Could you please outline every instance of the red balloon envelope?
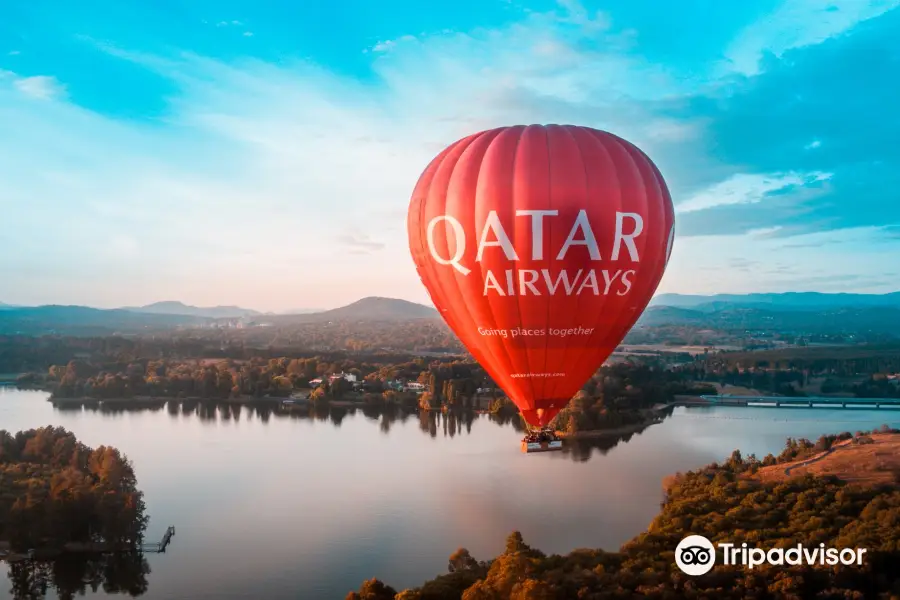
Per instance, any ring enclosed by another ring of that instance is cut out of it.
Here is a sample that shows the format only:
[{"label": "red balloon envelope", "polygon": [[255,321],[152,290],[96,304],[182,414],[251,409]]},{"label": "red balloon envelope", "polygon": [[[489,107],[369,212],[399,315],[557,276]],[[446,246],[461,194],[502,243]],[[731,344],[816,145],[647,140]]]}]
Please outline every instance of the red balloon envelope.
[{"label": "red balloon envelope", "polygon": [[645,309],[663,276],[674,240],[674,211],[667,187],[655,164],[636,146],[610,133],[579,126],[536,125],[499,128],[475,134],[450,145],[425,168],[412,195],[408,217],[410,249],[419,274],[440,314],[486,371],[520,409],[528,424],[545,427],[610,355]]}]

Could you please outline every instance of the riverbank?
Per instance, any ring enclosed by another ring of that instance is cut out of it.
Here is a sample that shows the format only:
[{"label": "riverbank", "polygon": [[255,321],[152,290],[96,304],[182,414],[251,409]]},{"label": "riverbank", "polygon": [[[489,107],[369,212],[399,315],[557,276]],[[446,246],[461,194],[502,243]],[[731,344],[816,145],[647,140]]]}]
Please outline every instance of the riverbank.
[{"label": "riverbank", "polygon": [[22,558],[24,558],[24,555],[20,555],[12,552],[10,543],[5,541],[0,540],[0,561],[4,561],[13,562]]},{"label": "riverbank", "polygon": [[651,426],[662,422],[663,418],[656,416],[656,417],[632,424],[611,428],[579,431],[571,433],[563,431],[557,431],[556,435],[563,439],[592,439],[610,436],[617,436],[626,435],[632,433],[639,433]]},{"label": "riverbank", "polygon": [[[55,397],[51,395],[47,400],[57,407],[80,407],[78,406],[125,408],[129,407],[142,408],[160,408],[171,402],[175,405],[192,404],[225,404],[250,406],[254,405],[276,407],[292,412],[305,412],[316,407],[316,403],[304,398],[296,398],[276,396],[241,396],[225,398],[147,396],[137,396],[125,398]],[[620,436],[640,432],[652,425],[660,423],[664,418],[661,413],[681,403],[676,400],[669,403],[658,404],[651,408],[624,411],[621,413],[631,416],[637,415],[639,420],[629,424],[613,427],[572,432],[557,430],[556,434],[563,439],[585,439]],[[345,409],[384,408],[388,406],[404,407],[401,403],[370,402],[360,397],[356,398],[326,401],[318,406]],[[409,406],[413,410],[429,412],[445,413],[457,411],[457,407],[443,405],[439,407]],[[477,414],[493,414],[487,403],[480,402],[467,409],[458,409]],[[514,417],[519,414],[517,409],[509,415]]]},{"label": "riverbank", "polygon": [[130,408],[160,408],[171,402],[172,406],[203,404],[210,405],[257,406],[303,412],[316,407],[325,407],[351,409],[361,409],[369,407],[380,408],[391,406],[403,409],[404,404],[397,402],[371,402],[361,398],[342,400],[329,400],[319,404],[313,402],[308,399],[276,396],[265,396],[261,397],[245,396],[226,398],[141,396],[126,398],[111,398],[99,399],[90,397],[60,398],[51,396],[46,400],[56,407],[77,407],[84,406],[91,407]]},{"label": "riverbank", "polygon": [[11,563],[29,559],[40,560],[53,560],[67,554],[107,554],[117,552],[131,552],[138,551],[139,547],[116,547],[111,544],[103,542],[69,542],[58,548],[39,548],[23,552],[13,552],[10,542],[0,540],[0,561]]},{"label": "riverbank", "polygon": [[158,396],[138,396],[122,398],[106,398],[102,399],[91,397],[57,397],[52,395],[46,399],[53,404],[123,404],[134,403],[197,402],[211,402],[233,404],[276,403],[291,399],[287,397],[265,396],[261,397],[245,396],[225,398],[184,397]]},{"label": "riverbank", "polygon": [[99,554],[111,551],[107,544],[66,543],[62,548],[45,548],[23,552],[16,552],[12,550],[11,544],[7,541],[0,540],[0,561],[5,561],[9,563],[14,563],[19,561],[31,559],[42,560],[52,560],[66,553],[94,553]]},{"label": "riverbank", "polygon": [[564,439],[593,439],[611,436],[619,436],[641,432],[653,425],[661,423],[665,418],[662,414],[667,410],[681,404],[677,399],[672,402],[658,404],[648,409],[640,409],[636,411],[640,416],[640,420],[632,423],[615,427],[607,428],[584,430],[574,432],[556,431],[557,436]]}]

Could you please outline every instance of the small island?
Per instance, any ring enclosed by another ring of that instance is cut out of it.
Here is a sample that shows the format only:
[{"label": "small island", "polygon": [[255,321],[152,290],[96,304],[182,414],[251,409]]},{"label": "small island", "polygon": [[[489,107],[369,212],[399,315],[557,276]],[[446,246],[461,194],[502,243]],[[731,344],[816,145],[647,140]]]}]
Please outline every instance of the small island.
[{"label": "small island", "polygon": [[79,442],[73,434],[62,428],[44,427],[14,434],[0,429],[0,557],[12,561],[28,556],[51,557],[67,552],[126,552],[139,550],[148,519],[144,514],[143,496],[136,486],[136,478],[131,464],[117,449],[106,446],[91,448]]},{"label": "small island", "polygon": [[[448,572],[416,588],[399,592],[377,579],[364,582],[359,591],[349,593],[346,600],[609,600],[639,596],[658,599],[822,598],[833,599],[900,598],[900,558],[896,524],[900,519],[900,433],[885,426],[877,431],[824,436],[817,441],[789,439],[780,456],[769,455],[762,460],[735,451],[727,461],[667,478],[662,510],[646,530],[615,552],[582,548],[565,555],[548,555],[527,545],[518,531],[508,536],[504,553],[490,561],[478,561],[463,547],[449,556]],[[701,578],[684,575],[674,563],[674,549],[687,533],[705,536],[712,541],[744,542],[766,548],[803,545],[867,549],[866,559],[861,566],[762,566],[752,570],[720,564]]]}]

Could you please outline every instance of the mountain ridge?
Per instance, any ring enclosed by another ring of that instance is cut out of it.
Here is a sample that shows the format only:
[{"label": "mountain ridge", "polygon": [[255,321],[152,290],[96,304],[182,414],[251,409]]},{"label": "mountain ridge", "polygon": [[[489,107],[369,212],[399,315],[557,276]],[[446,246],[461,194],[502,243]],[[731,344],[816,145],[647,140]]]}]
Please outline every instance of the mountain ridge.
[{"label": "mountain ridge", "polygon": [[318,312],[299,314],[288,314],[272,316],[267,316],[266,321],[275,324],[284,324],[304,322],[339,321],[391,321],[398,320],[438,318],[439,314],[433,307],[401,299],[372,296],[368,296],[344,306]]},{"label": "mountain ridge", "polygon": [[286,315],[269,315],[254,311],[250,314],[236,315],[233,307],[217,307],[219,316],[211,316],[208,308],[195,307],[194,314],[181,314],[188,305],[173,301],[148,306],[157,308],[157,312],[146,312],[140,307],[105,309],[73,305],[45,305],[34,307],[8,307],[0,311],[0,334],[21,334],[68,333],[82,335],[108,335],[114,333],[137,333],[155,329],[212,326],[223,321],[238,319],[251,323],[265,323],[275,325],[329,321],[350,321],[401,320],[439,317],[437,311],[432,307],[400,299],[377,297],[366,297],[345,306],[313,313]]},{"label": "mountain ridge", "polygon": [[146,314],[154,314],[177,315],[213,318],[237,318],[261,315],[261,312],[251,309],[230,305],[225,306],[221,305],[210,307],[201,307],[184,304],[180,301],[168,300],[137,307],[122,307],[121,310]]},{"label": "mountain ridge", "polygon": [[435,318],[439,316],[438,311],[433,307],[401,299],[373,296],[369,296],[344,306],[318,313],[320,315],[340,318],[351,315],[364,314],[370,318]]},{"label": "mountain ridge", "polygon": [[659,294],[652,299],[649,306],[653,307],[664,306],[712,310],[738,306],[784,310],[789,309],[803,309],[808,310],[859,307],[893,307],[900,308],[900,291],[880,294],[801,292],[697,295],[675,294]]},{"label": "mountain ridge", "polygon": [[[81,306],[47,305],[36,307],[12,307],[6,304],[0,311],[0,334],[42,335],[48,333],[79,335],[108,335],[118,333],[137,333],[178,328],[221,326],[238,319],[246,325],[288,326],[298,324],[337,321],[351,322],[394,321],[439,318],[439,312],[431,306],[400,299],[370,296],[340,307],[316,312],[274,315],[237,307],[194,307],[193,314],[183,314],[188,306],[180,302],[168,301],[135,308],[101,309]],[[874,331],[893,336],[900,328],[900,293],[884,294],[829,294],[802,292],[804,293],[695,296],[664,294],[654,300],[638,321],[638,327],[683,326],[723,330],[846,331]]]},{"label": "mountain ridge", "polygon": [[152,329],[169,329],[181,326],[198,326],[212,321],[200,317],[134,312],[121,309],[102,309],[73,305],[43,305],[36,307],[26,307],[6,308],[0,312],[0,334],[12,334],[35,335],[50,333],[62,333],[74,335],[108,335],[114,333],[136,333]]},{"label": "mountain ridge", "polygon": [[[649,302],[649,307],[667,306],[683,308],[708,307],[722,307],[729,305],[782,308],[797,307],[810,309],[826,307],[879,306],[900,307],[900,291],[881,294],[815,292],[785,292],[699,295],[671,293],[658,294]],[[372,296],[368,296],[347,305],[329,309],[323,308],[297,308],[280,311],[262,311],[234,305],[220,305],[209,307],[199,307],[176,300],[159,301],[140,306],[127,306],[108,309],[79,305],[51,304],[31,306],[11,304],[0,301],[0,309],[31,309],[46,306],[77,306],[99,310],[121,310],[151,314],[164,314],[218,318],[230,318],[246,316],[278,316],[318,314],[345,309],[364,301],[394,301],[422,307],[431,308],[426,305],[401,299]]]}]

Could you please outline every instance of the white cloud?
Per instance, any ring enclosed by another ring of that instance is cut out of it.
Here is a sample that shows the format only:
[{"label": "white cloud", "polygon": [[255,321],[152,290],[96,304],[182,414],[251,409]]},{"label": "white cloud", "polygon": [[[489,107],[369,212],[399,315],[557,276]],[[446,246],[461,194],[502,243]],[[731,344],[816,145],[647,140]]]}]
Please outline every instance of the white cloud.
[{"label": "white cloud", "polygon": [[[199,305],[236,304],[266,310],[339,305],[369,294],[429,302],[408,253],[405,215],[413,185],[430,160],[446,145],[479,129],[519,123],[578,123],[612,131],[636,143],[652,157],[673,155],[692,164],[703,163],[703,144],[684,143],[700,133],[703,125],[660,117],[639,100],[665,98],[685,86],[661,69],[629,54],[629,37],[613,32],[603,16],[576,12],[536,15],[502,30],[397,38],[374,62],[377,84],[344,79],[308,63],[272,65],[250,59],[228,64],[192,55],[161,57],[90,41],[103,52],[170,79],[177,87],[165,115],[155,126],[108,118],[67,102],[35,103],[0,81],[0,208],[16,216],[17,228],[0,228],[0,247],[17,248],[16,262],[0,254],[0,278],[13,292],[0,300],[17,303],[73,302],[105,306],[140,305],[164,296]],[[823,174],[738,175],[688,201],[687,210],[727,203],[757,202],[767,193]],[[693,239],[677,242],[673,259],[692,253]],[[42,88],[9,75],[19,92]],[[668,180],[679,164],[659,165]],[[682,270],[682,282],[690,282],[696,273]],[[44,89],[56,89],[44,78]]]},{"label": "white cloud", "polygon": [[19,78],[14,81],[14,86],[22,93],[33,98],[44,99],[54,99],[65,95],[67,88],[52,76],[33,76],[29,77]]},{"label": "white cloud", "polygon": [[387,52],[397,44],[391,40],[387,40],[383,42],[378,42],[372,49],[373,52]]},{"label": "white cloud", "polygon": [[7,53],[10,56],[14,56],[19,55],[22,53],[18,50],[12,50]]},{"label": "white cloud", "polygon": [[561,17],[561,21],[575,24],[586,29],[593,32],[607,30],[611,28],[611,20],[606,12],[599,10],[595,11],[593,15],[589,13],[581,3],[577,0],[557,0],[557,2],[564,10],[566,14]]},{"label": "white cloud", "polygon": [[783,226],[774,226],[756,229],[752,229],[746,232],[747,237],[762,238],[770,237],[774,234],[778,232],[783,230]]},{"label": "white cloud", "polygon": [[648,138],[663,142],[683,142],[695,137],[700,133],[697,124],[683,121],[677,121],[670,119],[656,118],[645,123],[645,128]]},{"label": "white cloud", "polygon": [[774,228],[753,231],[739,236],[705,236],[678,238],[659,292],[697,294],[768,292],[782,292],[812,290],[836,292],[884,293],[896,291],[900,271],[892,257],[900,254],[900,239],[892,237],[888,227],[858,227],[787,237],[773,237]]},{"label": "white cloud", "polygon": [[384,243],[374,239],[360,227],[350,227],[347,231],[337,236],[337,242],[348,247],[353,254],[366,254],[380,250],[386,247]]},{"label": "white cloud", "polygon": [[737,174],[700,192],[683,202],[676,205],[676,212],[685,213],[708,209],[721,206],[758,203],[771,193],[830,179],[833,174],[820,172],[800,173],[791,172],[787,173],[759,174]]},{"label": "white cloud", "polygon": [[748,26],[734,39],[725,53],[730,63],[730,68],[746,75],[756,74],[759,70],[759,63],[765,52],[781,57],[787,50],[817,44],[847,31],[862,21],[877,17],[900,5],[900,0],[782,0],[780,6],[772,13]]},{"label": "white cloud", "polygon": [[244,38],[245,37],[251,37],[254,35],[253,32],[247,31],[243,33]]},{"label": "white cloud", "polygon": [[379,42],[372,47],[372,52],[381,53],[387,52],[395,48],[400,44],[412,42],[417,42],[418,40],[414,35],[404,35],[395,40],[387,40]]}]

